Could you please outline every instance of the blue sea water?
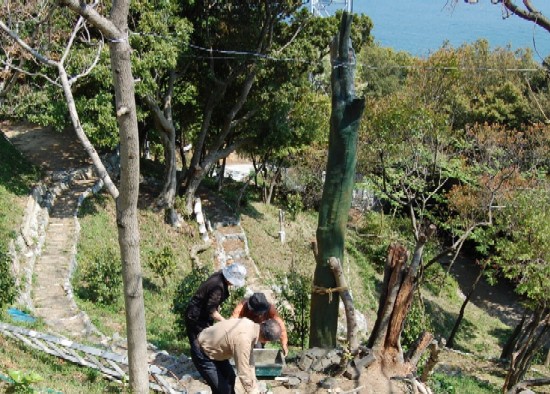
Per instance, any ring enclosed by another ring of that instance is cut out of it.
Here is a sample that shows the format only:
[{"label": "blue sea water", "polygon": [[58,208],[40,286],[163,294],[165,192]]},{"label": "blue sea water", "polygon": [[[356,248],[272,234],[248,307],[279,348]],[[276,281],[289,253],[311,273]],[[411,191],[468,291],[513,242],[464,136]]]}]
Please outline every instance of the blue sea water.
[{"label": "blue sea water", "polygon": [[[539,27],[514,15],[503,20],[504,9],[501,4],[493,5],[490,0],[481,0],[476,4],[468,4],[461,0],[453,6],[449,6],[452,0],[355,0],[352,5],[354,13],[364,13],[372,19],[374,25],[373,34],[375,41],[384,46],[409,52],[414,55],[425,57],[439,48],[447,41],[454,47],[473,42],[482,38],[487,39],[492,48],[508,46],[512,49],[529,48],[533,50],[535,60],[541,62],[545,57],[550,56],[550,33]],[[535,7],[545,15],[550,18],[550,0],[531,0]],[[522,0],[516,1],[522,5]]]}]

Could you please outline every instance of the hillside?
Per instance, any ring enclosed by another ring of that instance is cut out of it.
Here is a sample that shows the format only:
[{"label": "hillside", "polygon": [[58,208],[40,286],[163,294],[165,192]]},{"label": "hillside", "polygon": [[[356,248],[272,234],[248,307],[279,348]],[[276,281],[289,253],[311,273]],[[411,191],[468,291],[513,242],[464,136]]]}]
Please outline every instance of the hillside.
[{"label": "hillside", "polygon": [[[513,299],[500,304],[510,292],[504,287],[498,298],[496,288],[488,287],[477,295],[476,302],[467,308],[465,321],[457,339],[457,347],[463,353],[443,351],[431,385],[435,393],[497,393],[502,383],[504,368],[492,360],[497,356],[514,320],[509,308],[513,306]],[[187,343],[177,339],[174,315],[170,311],[176,288],[190,271],[189,248],[200,239],[192,226],[177,231],[164,225],[162,215],[150,209],[148,202],[154,194],[155,185],[144,183],[140,216],[149,341],[177,355],[187,352]],[[278,207],[264,205],[251,199],[240,215],[241,224],[247,236],[250,255],[257,265],[265,285],[272,285],[279,275],[293,271],[306,275],[312,273],[313,261],[310,245],[315,236],[316,214],[309,212],[300,212],[295,219],[286,221],[286,243],[281,243],[278,237]],[[6,377],[9,370],[20,370],[28,373],[36,372],[44,378],[37,386],[73,393],[116,391],[115,386],[102,381],[95,371],[72,366],[61,360],[32,351],[12,340],[0,336],[0,373]],[[105,250],[116,250],[116,231],[113,201],[100,195],[87,200],[80,214],[81,233],[78,250],[80,267],[84,267]],[[377,305],[380,268],[357,253],[360,249],[361,237],[357,234],[354,226],[350,226],[348,252],[345,260],[346,274],[358,308],[366,315],[369,328],[373,323]],[[437,336],[447,336],[470,282],[463,274],[470,271],[466,264],[463,271],[456,279],[448,278],[433,286],[428,286],[422,290],[427,308],[433,316],[433,329]],[[87,312],[96,326],[108,336],[123,335],[125,326],[120,299],[108,307],[78,298],[78,305]],[[146,263],[148,254],[168,246],[177,265],[163,286],[162,281]],[[21,185],[17,193],[9,192],[3,204],[23,206],[26,198]],[[206,264],[214,259],[213,250],[200,255],[202,262]],[[13,148],[8,146],[9,154],[1,155],[12,163],[17,155]],[[48,149],[47,157],[62,157],[62,153],[55,155]],[[34,328],[41,330],[45,329],[44,323],[39,322]],[[3,179],[2,183],[7,190],[11,180]],[[10,231],[17,230],[15,215]],[[275,393],[293,392],[279,387]],[[292,350],[293,355],[299,354],[300,348],[296,346]],[[219,209],[231,209],[223,203]],[[322,388],[316,392],[328,392]],[[540,367],[538,371],[548,373]]]}]

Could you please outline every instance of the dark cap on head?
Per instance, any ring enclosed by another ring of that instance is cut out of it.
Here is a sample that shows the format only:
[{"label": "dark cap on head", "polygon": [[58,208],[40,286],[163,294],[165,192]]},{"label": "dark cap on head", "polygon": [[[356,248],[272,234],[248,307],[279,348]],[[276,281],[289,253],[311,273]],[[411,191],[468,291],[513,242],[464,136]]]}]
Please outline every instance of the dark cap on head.
[{"label": "dark cap on head", "polygon": [[257,314],[262,314],[268,311],[270,307],[270,305],[265,296],[263,293],[254,293],[248,300],[247,305],[248,303],[248,308],[252,311]]}]

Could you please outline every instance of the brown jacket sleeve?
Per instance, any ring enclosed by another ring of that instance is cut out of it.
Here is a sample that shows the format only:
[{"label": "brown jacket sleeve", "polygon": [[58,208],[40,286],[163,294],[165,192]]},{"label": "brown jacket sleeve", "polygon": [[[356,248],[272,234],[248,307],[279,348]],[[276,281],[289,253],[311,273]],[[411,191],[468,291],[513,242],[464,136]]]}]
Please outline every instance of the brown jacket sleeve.
[{"label": "brown jacket sleeve", "polygon": [[242,339],[237,340],[234,344],[233,355],[237,371],[237,375],[244,389],[245,393],[250,394],[258,394],[259,392],[255,374],[255,369],[253,357],[253,349],[255,340],[251,342],[249,338],[243,336]]}]

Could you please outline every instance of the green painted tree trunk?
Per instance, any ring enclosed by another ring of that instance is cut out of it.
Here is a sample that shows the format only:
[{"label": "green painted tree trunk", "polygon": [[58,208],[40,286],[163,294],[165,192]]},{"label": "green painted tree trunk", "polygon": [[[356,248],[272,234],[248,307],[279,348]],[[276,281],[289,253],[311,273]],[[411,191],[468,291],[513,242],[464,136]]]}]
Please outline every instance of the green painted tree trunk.
[{"label": "green painted tree trunk", "polygon": [[[317,241],[316,266],[314,277],[314,286],[327,289],[336,287],[336,282],[328,263],[329,257],[334,257],[343,262],[343,255],[346,225],[351,202],[355,176],[357,141],[357,132],[365,104],[364,99],[356,99],[354,89],[354,78],[355,58],[350,39],[352,16],[344,12],[341,22],[339,35],[335,37],[331,50],[332,72],[332,111],[331,115],[328,159],[316,237]],[[331,297],[314,291],[311,298],[310,347],[334,347],[336,343],[339,297],[337,293]]]}]

